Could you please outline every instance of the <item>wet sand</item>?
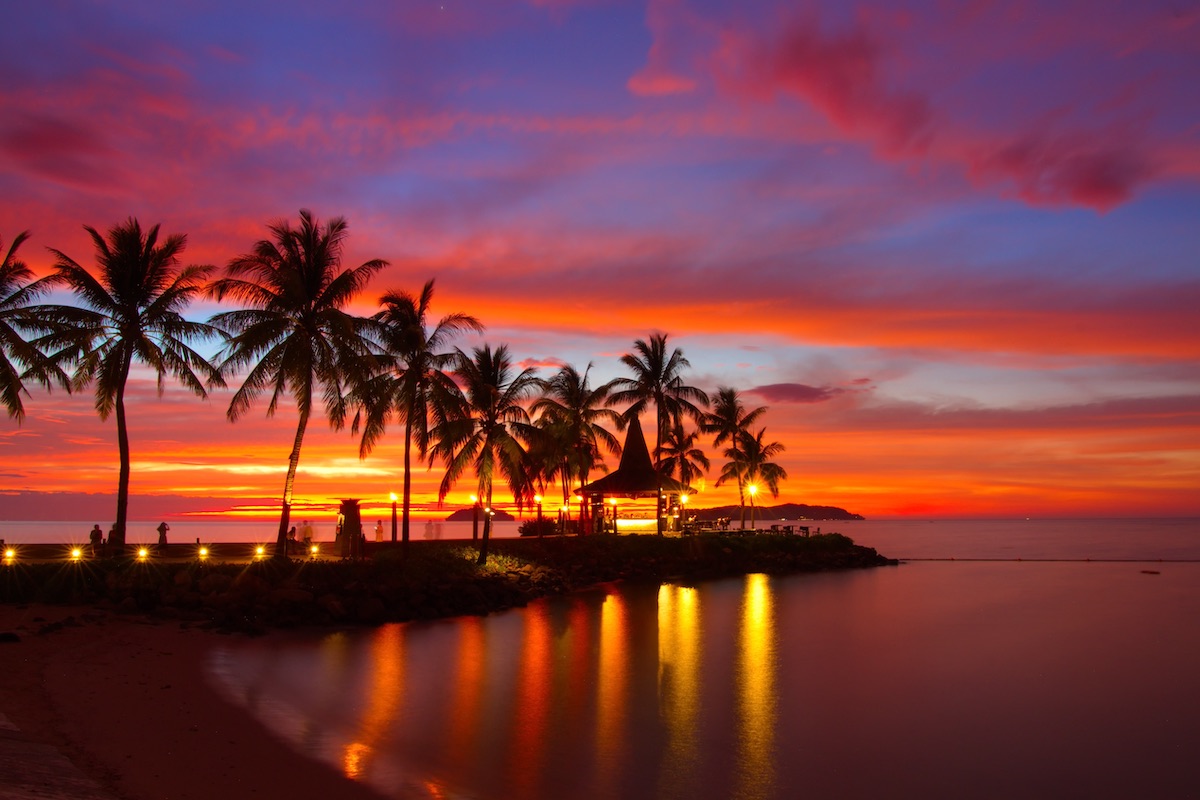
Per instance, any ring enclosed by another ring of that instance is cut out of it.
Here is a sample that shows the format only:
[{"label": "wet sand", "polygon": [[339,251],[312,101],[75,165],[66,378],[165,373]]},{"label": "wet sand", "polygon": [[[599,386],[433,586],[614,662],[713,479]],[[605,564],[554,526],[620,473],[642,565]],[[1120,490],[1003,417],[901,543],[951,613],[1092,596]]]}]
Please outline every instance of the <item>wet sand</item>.
[{"label": "wet sand", "polygon": [[223,635],[166,621],[77,607],[0,605],[0,634],[15,633],[19,641],[0,641],[0,710],[28,742],[52,746],[115,797],[127,800],[197,800],[287,797],[293,799],[330,797],[378,800],[379,794],[290,749],[244,712],[224,699],[210,684],[205,672],[206,654]]}]

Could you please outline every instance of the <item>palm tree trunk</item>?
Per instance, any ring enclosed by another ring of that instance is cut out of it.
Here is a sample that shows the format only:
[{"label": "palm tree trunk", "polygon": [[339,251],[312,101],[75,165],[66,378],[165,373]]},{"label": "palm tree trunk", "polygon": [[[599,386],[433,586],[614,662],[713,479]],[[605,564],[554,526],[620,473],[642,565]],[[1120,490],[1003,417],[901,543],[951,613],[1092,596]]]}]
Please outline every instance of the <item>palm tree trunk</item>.
[{"label": "palm tree trunk", "polygon": [[491,510],[492,506],[491,487],[489,483],[485,493],[481,492],[486,498],[486,506],[487,512],[484,516],[483,532],[479,555],[477,559],[477,565],[482,565],[486,564],[490,536],[491,522],[493,514]]},{"label": "palm tree trunk", "polygon": [[302,443],[306,428],[308,417],[307,413],[301,413],[294,441],[294,445],[289,458],[289,464],[285,482],[281,515],[274,555],[277,558],[287,558],[287,533],[289,525],[294,485]]},{"label": "palm tree trunk", "polygon": [[738,464],[739,454],[735,443],[732,448],[733,452],[733,457],[736,469],[739,497],[740,523],[740,529],[745,530],[745,511],[744,482],[741,470],[741,465]]},{"label": "palm tree trunk", "polygon": [[407,555],[410,532],[410,508],[411,486],[411,437],[412,425],[410,413],[406,418],[404,451],[403,502],[403,511],[401,539],[403,543],[402,548],[402,555]]},{"label": "palm tree trunk", "polygon": [[131,457],[124,397],[127,379],[132,359],[132,352],[127,352],[123,360],[120,379],[115,398],[115,409],[119,455],[119,475],[116,516],[112,534],[109,539],[108,554],[115,557],[123,555],[126,542],[127,510],[128,506],[131,468]]}]

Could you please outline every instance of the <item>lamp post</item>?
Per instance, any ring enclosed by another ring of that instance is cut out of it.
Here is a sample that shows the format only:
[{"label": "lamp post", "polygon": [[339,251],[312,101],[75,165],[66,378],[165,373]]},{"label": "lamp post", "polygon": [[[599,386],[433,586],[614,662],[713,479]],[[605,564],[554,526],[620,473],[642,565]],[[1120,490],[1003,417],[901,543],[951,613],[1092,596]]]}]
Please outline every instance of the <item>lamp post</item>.
[{"label": "lamp post", "polygon": [[470,496],[471,503],[473,504],[472,508],[473,530],[472,536],[473,540],[478,540],[479,536],[479,521],[480,505],[478,496],[472,493]]},{"label": "lamp post", "polygon": [[609,501],[612,507],[613,523],[613,533],[614,535],[618,534],[617,519],[617,498],[610,498]]},{"label": "lamp post", "polygon": [[755,530],[755,498],[758,488],[756,484],[751,484],[747,487],[751,502],[751,530]]},{"label": "lamp post", "polygon": [[395,492],[390,493],[391,505],[391,540],[394,544],[397,540],[397,496]]},{"label": "lamp post", "polygon": [[687,522],[686,507],[689,497],[686,493],[679,495],[680,525],[680,530],[681,534],[685,530]]}]

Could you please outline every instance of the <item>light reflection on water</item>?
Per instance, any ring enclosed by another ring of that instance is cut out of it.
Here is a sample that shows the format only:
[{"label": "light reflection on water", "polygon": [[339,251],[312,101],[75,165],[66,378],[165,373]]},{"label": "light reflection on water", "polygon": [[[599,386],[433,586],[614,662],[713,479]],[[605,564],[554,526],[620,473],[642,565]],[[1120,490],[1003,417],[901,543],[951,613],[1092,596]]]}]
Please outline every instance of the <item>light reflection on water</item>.
[{"label": "light reflection on water", "polygon": [[309,637],[288,635],[228,643],[212,654],[212,674],[220,687],[294,747],[395,798],[639,798],[944,797],[1185,797],[1200,788],[1189,761],[1199,743],[1200,693],[1193,678],[1200,668],[1200,564],[1160,565],[1150,575],[1129,564],[932,563],[847,573],[771,578],[761,575],[689,586],[626,585],[543,602],[510,613]]}]

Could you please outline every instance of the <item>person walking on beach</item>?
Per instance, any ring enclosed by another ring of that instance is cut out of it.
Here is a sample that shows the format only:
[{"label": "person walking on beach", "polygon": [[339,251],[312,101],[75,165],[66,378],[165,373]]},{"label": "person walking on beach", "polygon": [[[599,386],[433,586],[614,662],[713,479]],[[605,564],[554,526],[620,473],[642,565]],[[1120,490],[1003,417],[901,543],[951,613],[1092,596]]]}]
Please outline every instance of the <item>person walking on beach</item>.
[{"label": "person walking on beach", "polygon": [[99,524],[95,524],[89,535],[90,544],[93,556],[98,556],[103,542],[104,534]]},{"label": "person walking on beach", "polygon": [[157,528],[158,534],[158,546],[164,547],[168,544],[167,537],[167,532],[169,529],[169,525],[164,521],[159,524]]},{"label": "person walking on beach", "polygon": [[374,530],[376,542],[383,542],[383,535],[384,531],[383,524],[381,520],[377,520]]}]

